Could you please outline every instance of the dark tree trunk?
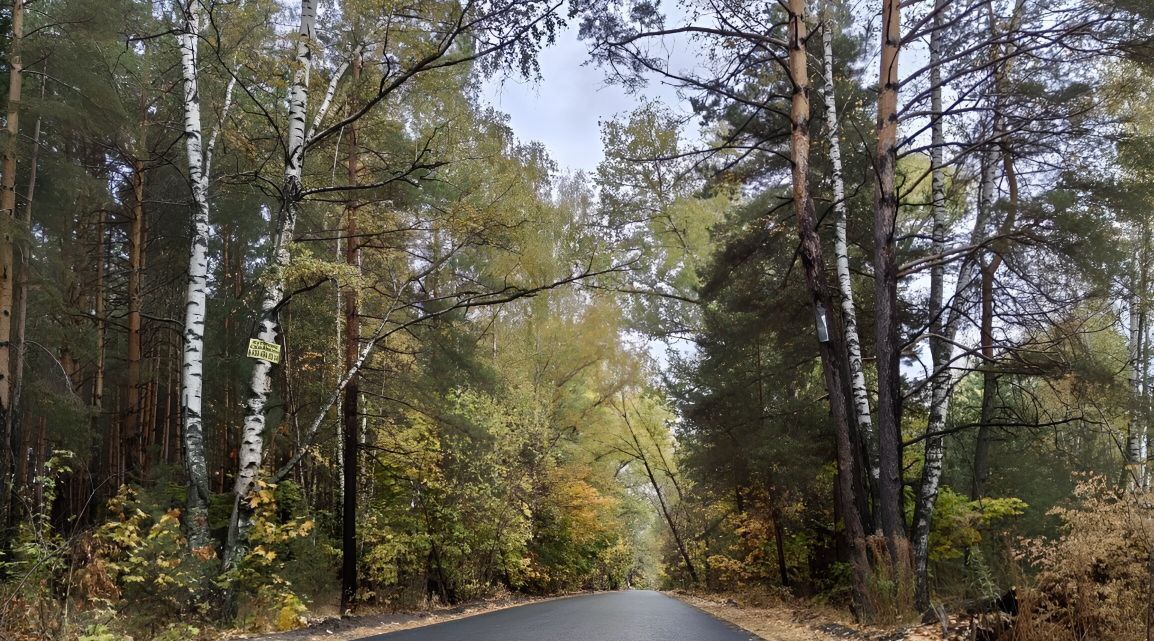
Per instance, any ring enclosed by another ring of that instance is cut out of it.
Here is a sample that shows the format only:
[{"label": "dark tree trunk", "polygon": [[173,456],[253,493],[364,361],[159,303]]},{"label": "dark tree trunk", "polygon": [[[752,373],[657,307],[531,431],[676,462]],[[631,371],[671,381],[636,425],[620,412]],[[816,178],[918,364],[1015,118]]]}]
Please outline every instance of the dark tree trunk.
[{"label": "dark tree trunk", "polygon": [[833,294],[827,281],[820,239],[817,233],[815,211],[808,184],[808,173],[810,142],[809,128],[810,110],[808,63],[806,49],[805,0],[789,0],[789,67],[793,90],[791,105],[792,134],[791,142],[793,205],[799,231],[799,253],[817,324],[818,344],[837,442],[837,465],[838,469],[837,502],[840,506],[853,572],[854,601],[860,612],[866,605],[863,595],[869,570],[865,547],[865,539],[855,486],[858,452],[850,421],[847,355],[842,339],[842,329],[834,311]]},{"label": "dark tree trunk", "polygon": [[900,8],[897,0],[884,0],[882,11],[882,50],[880,63],[877,126],[877,145],[875,157],[876,193],[874,240],[876,343],[878,382],[878,423],[880,484],[879,491],[878,522],[885,536],[892,561],[896,563],[902,555],[906,536],[903,511],[902,472],[902,447],[900,427],[900,345],[897,294],[898,275],[895,234],[898,200],[896,185],[897,139],[898,63],[900,44]]},{"label": "dark tree trunk", "polygon": [[[351,610],[358,586],[357,545],[357,485],[359,462],[359,430],[357,425],[359,416],[359,375],[354,372],[344,391],[342,449],[343,473],[342,524],[342,568],[341,615]],[[355,287],[348,287],[344,295],[345,315],[345,371],[355,371],[359,359],[360,341],[359,295]],[[358,204],[351,195],[345,207],[346,221],[346,265],[359,271],[361,262],[357,220]],[[356,122],[348,127],[347,179],[349,185],[356,185],[358,173],[358,140]],[[353,63],[353,83],[360,79],[361,61],[358,54]]]}]

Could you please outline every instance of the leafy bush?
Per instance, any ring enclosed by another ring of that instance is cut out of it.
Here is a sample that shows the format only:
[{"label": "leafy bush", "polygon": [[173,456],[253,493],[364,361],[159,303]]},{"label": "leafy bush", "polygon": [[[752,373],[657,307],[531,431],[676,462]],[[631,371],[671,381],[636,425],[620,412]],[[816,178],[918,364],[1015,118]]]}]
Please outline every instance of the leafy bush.
[{"label": "leafy bush", "polygon": [[10,581],[0,587],[0,638],[19,640],[49,638],[58,634],[63,623],[60,614],[59,586],[69,567],[69,541],[53,524],[48,508],[54,502],[61,477],[71,472],[72,452],[58,450],[45,462],[43,471],[32,481],[38,496],[19,496],[28,516],[17,529],[9,556],[0,560],[4,576],[11,577]]},{"label": "leafy bush", "polygon": [[244,596],[239,624],[257,630],[272,628],[279,630],[293,629],[305,623],[304,615],[307,610],[305,599],[296,590],[286,571],[288,565],[301,550],[297,543],[308,539],[315,533],[314,522],[306,517],[281,518],[276,485],[258,481],[258,487],[250,499],[254,511],[253,524],[247,540],[251,546],[241,562],[219,579],[220,586]]},{"label": "leafy bush", "polygon": [[1070,641],[1088,639],[1145,639],[1154,602],[1154,494],[1121,492],[1111,488],[1104,478],[1093,478],[1079,484],[1075,490],[1076,502],[1073,506],[1056,508],[1049,513],[1062,521],[1061,534],[1055,539],[1040,538],[1024,541],[1018,557],[1038,570],[1035,585],[1020,594],[1021,612],[1013,633],[1015,641]]},{"label": "leafy bush", "polygon": [[90,598],[104,600],[127,616],[133,625],[146,629],[152,634],[171,623],[206,618],[212,608],[210,587],[217,568],[215,556],[209,553],[190,554],[180,524],[180,510],[173,508],[161,510],[141,498],[137,489],[125,485],[107,504],[111,519],[96,530],[88,562],[82,572],[82,580],[93,585],[107,580],[99,578],[107,575],[114,585],[89,592]]},{"label": "leafy bush", "polygon": [[930,558],[935,561],[959,558],[983,541],[983,533],[996,523],[1023,515],[1029,506],[1023,500],[1013,497],[996,498],[984,497],[972,501],[946,486],[942,486],[937,500],[933,528],[931,533]]}]

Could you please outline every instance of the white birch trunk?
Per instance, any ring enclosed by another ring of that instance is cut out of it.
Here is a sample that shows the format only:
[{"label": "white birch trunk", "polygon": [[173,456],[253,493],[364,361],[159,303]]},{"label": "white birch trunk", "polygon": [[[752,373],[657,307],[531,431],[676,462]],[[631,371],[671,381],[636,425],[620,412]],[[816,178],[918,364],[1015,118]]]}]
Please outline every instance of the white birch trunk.
[{"label": "white birch trunk", "polygon": [[188,478],[188,491],[186,524],[190,548],[197,549],[212,546],[208,526],[208,509],[210,498],[202,412],[204,338],[208,265],[207,256],[209,229],[208,181],[202,137],[202,128],[197,72],[199,25],[200,18],[196,0],[186,0],[180,8],[184,21],[183,30],[178,36],[183,84],[184,131],[193,204],[190,229],[190,250],[183,336],[183,361],[181,385],[181,413],[185,465]]},{"label": "white birch trunk", "polygon": [[[284,298],[283,270],[290,264],[290,245],[294,235],[297,207],[301,192],[301,173],[304,157],[309,72],[311,68],[313,34],[316,17],[316,0],[302,0],[296,52],[296,67],[289,93],[288,130],[281,200],[274,248],[261,302],[261,316],[255,337],[269,343],[279,343],[278,309]],[[251,527],[252,512],[247,499],[255,487],[263,460],[264,413],[272,385],[271,371],[273,362],[256,358],[252,371],[238,456],[238,472],[234,488],[234,503],[229,527],[224,564],[226,569],[235,567],[245,554],[247,533]]]},{"label": "white birch trunk", "polygon": [[[914,515],[913,544],[916,583],[915,600],[918,608],[924,610],[929,607],[928,563],[929,539],[935,505],[940,487],[945,447],[943,432],[945,428],[952,377],[948,365],[953,354],[946,336],[943,301],[945,264],[939,259],[931,269],[929,304],[929,343],[932,367],[929,415],[924,453],[924,460]],[[946,220],[945,199],[944,152],[945,143],[942,100],[941,41],[945,0],[935,0],[933,26],[930,42],[932,133],[931,168],[932,212],[932,255],[941,256],[945,253]],[[965,273],[960,273],[955,293],[955,301],[968,285]],[[956,330],[957,307],[951,307],[950,332],[949,341]]]},{"label": "white birch trunk", "polygon": [[[225,91],[219,123],[217,125],[210,136],[207,144],[204,149],[203,175],[207,181],[211,175],[212,162],[219,136],[225,125],[228,113],[231,107],[237,81],[236,76],[232,75],[227,83]],[[242,2],[239,6],[243,6]]]},{"label": "white birch trunk", "polygon": [[1128,303],[1129,310],[1129,344],[1131,403],[1126,452],[1127,476],[1127,485],[1133,490],[1142,489],[1145,485],[1146,442],[1147,438],[1143,414],[1143,383],[1144,367],[1142,362],[1144,351],[1143,344],[1145,335],[1141,311],[1142,293],[1136,268],[1132,278],[1130,299]]},{"label": "white birch trunk", "polygon": [[1149,314],[1151,227],[1148,219],[1142,223],[1142,244],[1140,260],[1138,302],[1139,316],[1140,348],[1137,353],[1139,362],[1136,368],[1139,376],[1138,419],[1140,424],[1138,440],[1139,484],[1145,491],[1150,488],[1151,476],[1149,466],[1149,442],[1150,396],[1150,349]]},{"label": "white birch trunk", "polygon": [[824,98],[826,113],[826,123],[829,137],[836,224],[835,252],[837,277],[841,296],[845,340],[849,359],[850,385],[857,425],[865,445],[871,487],[876,489],[880,481],[876,441],[872,420],[861,352],[861,344],[855,307],[849,263],[847,233],[847,210],[837,111],[835,98],[831,19],[827,10],[823,24],[823,55],[825,79]]},{"label": "white birch trunk", "polygon": [[325,118],[330,109],[332,102],[337,90],[339,82],[350,65],[350,61],[344,61],[338,68],[330,79],[325,92],[313,120],[304,136],[304,140],[306,144],[312,141],[313,137]]}]

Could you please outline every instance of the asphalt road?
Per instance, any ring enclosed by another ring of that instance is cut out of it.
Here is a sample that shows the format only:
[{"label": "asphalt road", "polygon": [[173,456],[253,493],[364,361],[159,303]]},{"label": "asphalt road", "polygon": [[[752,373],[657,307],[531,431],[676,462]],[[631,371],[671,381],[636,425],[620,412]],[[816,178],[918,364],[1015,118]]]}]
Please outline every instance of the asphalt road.
[{"label": "asphalt road", "polygon": [[757,637],[679,601],[656,592],[641,590],[603,593],[565,598],[516,607],[434,625],[369,637],[361,641],[749,641]]}]

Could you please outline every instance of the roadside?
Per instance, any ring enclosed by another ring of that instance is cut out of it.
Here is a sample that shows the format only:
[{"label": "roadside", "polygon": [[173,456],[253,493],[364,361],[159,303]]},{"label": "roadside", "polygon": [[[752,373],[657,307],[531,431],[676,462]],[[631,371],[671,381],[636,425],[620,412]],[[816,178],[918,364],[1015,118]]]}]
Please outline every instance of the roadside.
[{"label": "roadside", "polygon": [[823,608],[781,601],[769,605],[741,603],[724,595],[691,593],[681,590],[665,592],[671,596],[763,638],[775,641],[844,641],[848,639],[862,641],[950,641],[970,638],[955,621],[950,636],[944,635],[940,624],[931,624],[887,629],[856,625],[846,613],[832,608]]},{"label": "roadside", "polygon": [[562,598],[573,595],[561,595],[545,597],[536,597],[506,593],[495,597],[452,606],[446,606],[414,611],[387,611],[342,618],[334,616],[312,621],[304,627],[289,631],[266,634],[239,634],[220,637],[224,639],[251,641],[351,641],[365,637],[441,623],[514,607]]}]

